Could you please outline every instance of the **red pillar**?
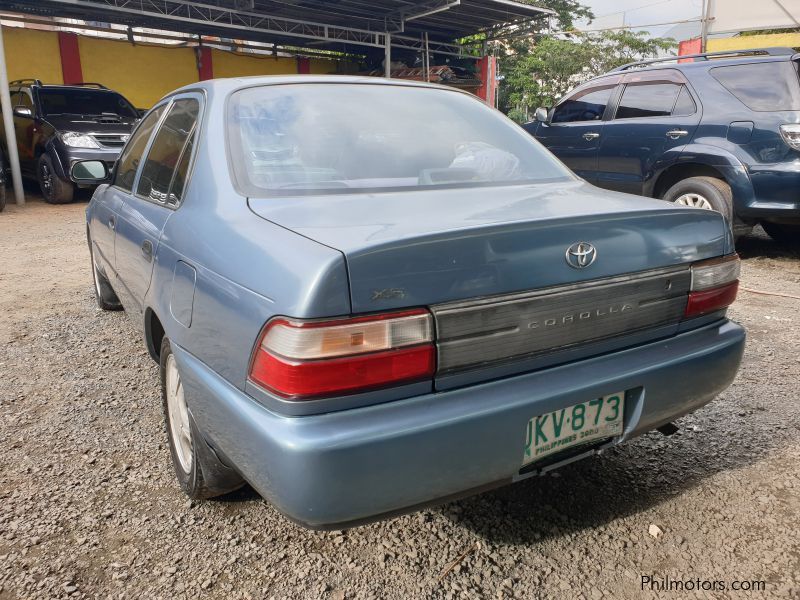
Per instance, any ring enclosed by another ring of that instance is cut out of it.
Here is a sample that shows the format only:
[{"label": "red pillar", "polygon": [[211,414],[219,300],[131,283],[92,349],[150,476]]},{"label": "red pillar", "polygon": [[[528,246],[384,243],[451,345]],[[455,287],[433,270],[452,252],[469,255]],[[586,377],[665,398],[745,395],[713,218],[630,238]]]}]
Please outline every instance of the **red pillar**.
[{"label": "red pillar", "polygon": [[203,46],[199,46],[196,51],[197,61],[198,77],[200,81],[210,80],[214,78],[213,67],[212,53],[210,48]]},{"label": "red pillar", "polygon": [[306,57],[297,57],[297,74],[310,74],[310,59]]},{"label": "red pillar", "polygon": [[58,32],[58,38],[61,62],[63,80],[64,84],[69,84],[82,83],[83,79],[79,49],[78,42],[78,37],[75,33]]},{"label": "red pillar", "polygon": [[[700,37],[679,42],[679,50],[678,55],[680,56],[684,55],[697,54],[702,52],[702,40]],[[677,61],[680,63],[683,62],[692,62],[692,59],[685,59]]]},{"label": "red pillar", "polygon": [[477,91],[477,96],[490,106],[494,107],[496,103],[496,96],[497,86],[496,75],[497,77],[496,57],[492,56],[485,56],[477,61],[479,76],[482,82],[481,88]]}]

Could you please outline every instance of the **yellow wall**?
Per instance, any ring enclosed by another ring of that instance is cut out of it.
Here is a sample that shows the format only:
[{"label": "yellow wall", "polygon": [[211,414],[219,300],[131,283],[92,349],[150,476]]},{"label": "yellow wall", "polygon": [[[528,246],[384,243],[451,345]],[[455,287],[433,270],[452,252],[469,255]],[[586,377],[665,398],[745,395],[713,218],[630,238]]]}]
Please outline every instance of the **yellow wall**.
[{"label": "yellow wall", "polygon": [[59,46],[57,33],[12,27],[4,27],[3,32],[9,80],[28,78],[37,78],[46,83],[63,84]]},{"label": "yellow wall", "polygon": [[707,51],[711,52],[716,51],[741,50],[754,48],[777,47],[783,47],[800,48],[800,33],[785,33],[781,34],[770,34],[747,36],[740,36],[728,38],[708,39],[707,44]]},{"label": "yellow wall", "polygon": [[126,42],[79,36],[79,46],[83,77],[84,81],[100,83],[121,93],[137,107],[148,108],[166,94],[177,88],[198,81],[198,76],[194,50],[190,48],[176,48],[138,44],[134,45]]},{"label": "yellow wall", "polygon": [[297,74],[297,63],[295,58],[277,57],[259,57],[212,49],[212,57],[213,73],[215,78],[236,77],[262,75]]},{"label": "yellow wall", "polygon": [[[84,81],[100,83],[121,93],[138,108],[149,108],[162,97],[176,88],[199,81],[195,49],[133,43],[78,35],[78,45]],[[4,27],[3,32],[10,79],[38,78],[47,83],[63,83],[60,52],[57,33],[22,28]],[[284,57],[262,57],[212,49],[213,75],[217,78],[258,75],[297,74],[297,59]],[[319,58],[310,58],[309,67],[312,74],[336,73],[337,69],[336,61]]]}]

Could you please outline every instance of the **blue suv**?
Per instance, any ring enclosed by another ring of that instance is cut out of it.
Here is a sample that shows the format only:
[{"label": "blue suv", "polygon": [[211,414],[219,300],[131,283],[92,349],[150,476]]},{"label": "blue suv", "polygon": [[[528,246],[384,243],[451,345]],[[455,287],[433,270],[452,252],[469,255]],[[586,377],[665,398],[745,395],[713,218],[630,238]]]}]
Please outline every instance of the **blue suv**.
[{"label": "blue suv", "polygon": [[737,236],[758,223],[778,242],[800,244],[800,80],[797,73],[800,54],[789,48],[768,48],[742,51],[710,53],[651,60],[628,64],[577,87],[549,110],[538,108],[535,120],[522,126],[582,178],[599,187],[662,199],[684,205],[716,210],[728,217]]}]

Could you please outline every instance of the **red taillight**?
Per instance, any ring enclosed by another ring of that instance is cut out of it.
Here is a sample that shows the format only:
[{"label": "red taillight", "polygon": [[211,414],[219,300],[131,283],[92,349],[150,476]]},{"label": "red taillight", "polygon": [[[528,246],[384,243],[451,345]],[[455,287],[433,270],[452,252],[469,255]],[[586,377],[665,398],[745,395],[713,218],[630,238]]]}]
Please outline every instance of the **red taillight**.
[{"label": "red taillight", "polygon": [[726,308],[734,302],[738,291],[740,267],[739,256],[734,254],[723,258],[700,262],[692,265],[692,278],[691,287],[685,311],[685,317],[693,317],[714,312]]},{"label": "red taillight", "polygon": [[428,311],[420,309],[379,315],[323,321],[304,321],[281,318],[274,319],[267,324],[253,358],[250,375],[252,381],[282,396],[297,400],[344,394],[431,378],[435,371],[435,349],[433,344],[432,319]]}]

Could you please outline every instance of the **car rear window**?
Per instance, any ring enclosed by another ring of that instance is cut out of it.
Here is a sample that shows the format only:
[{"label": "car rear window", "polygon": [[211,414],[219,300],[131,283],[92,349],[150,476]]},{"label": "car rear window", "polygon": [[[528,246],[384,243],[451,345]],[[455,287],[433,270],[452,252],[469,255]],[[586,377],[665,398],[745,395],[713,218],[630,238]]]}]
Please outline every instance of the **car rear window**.
[{"label": "car rear window", "polygon": [[319,83],[271,85],[242,89],[233,95],[229,104],[228,123],[232,167],[237,184],[249,196],[338,193],[373,190],[532,182],[571,178],[570,172],[521,128],[475,98],[460,92],[405,85]]},{"label": "car rear window", "polygon": [[797,71],[793,62],[783,61],[781,62],[758,62],[730,66],[718,67],[711,69],[712,76],[746,106],[755,111],[771,111],[800,110],[800,88]]}]

